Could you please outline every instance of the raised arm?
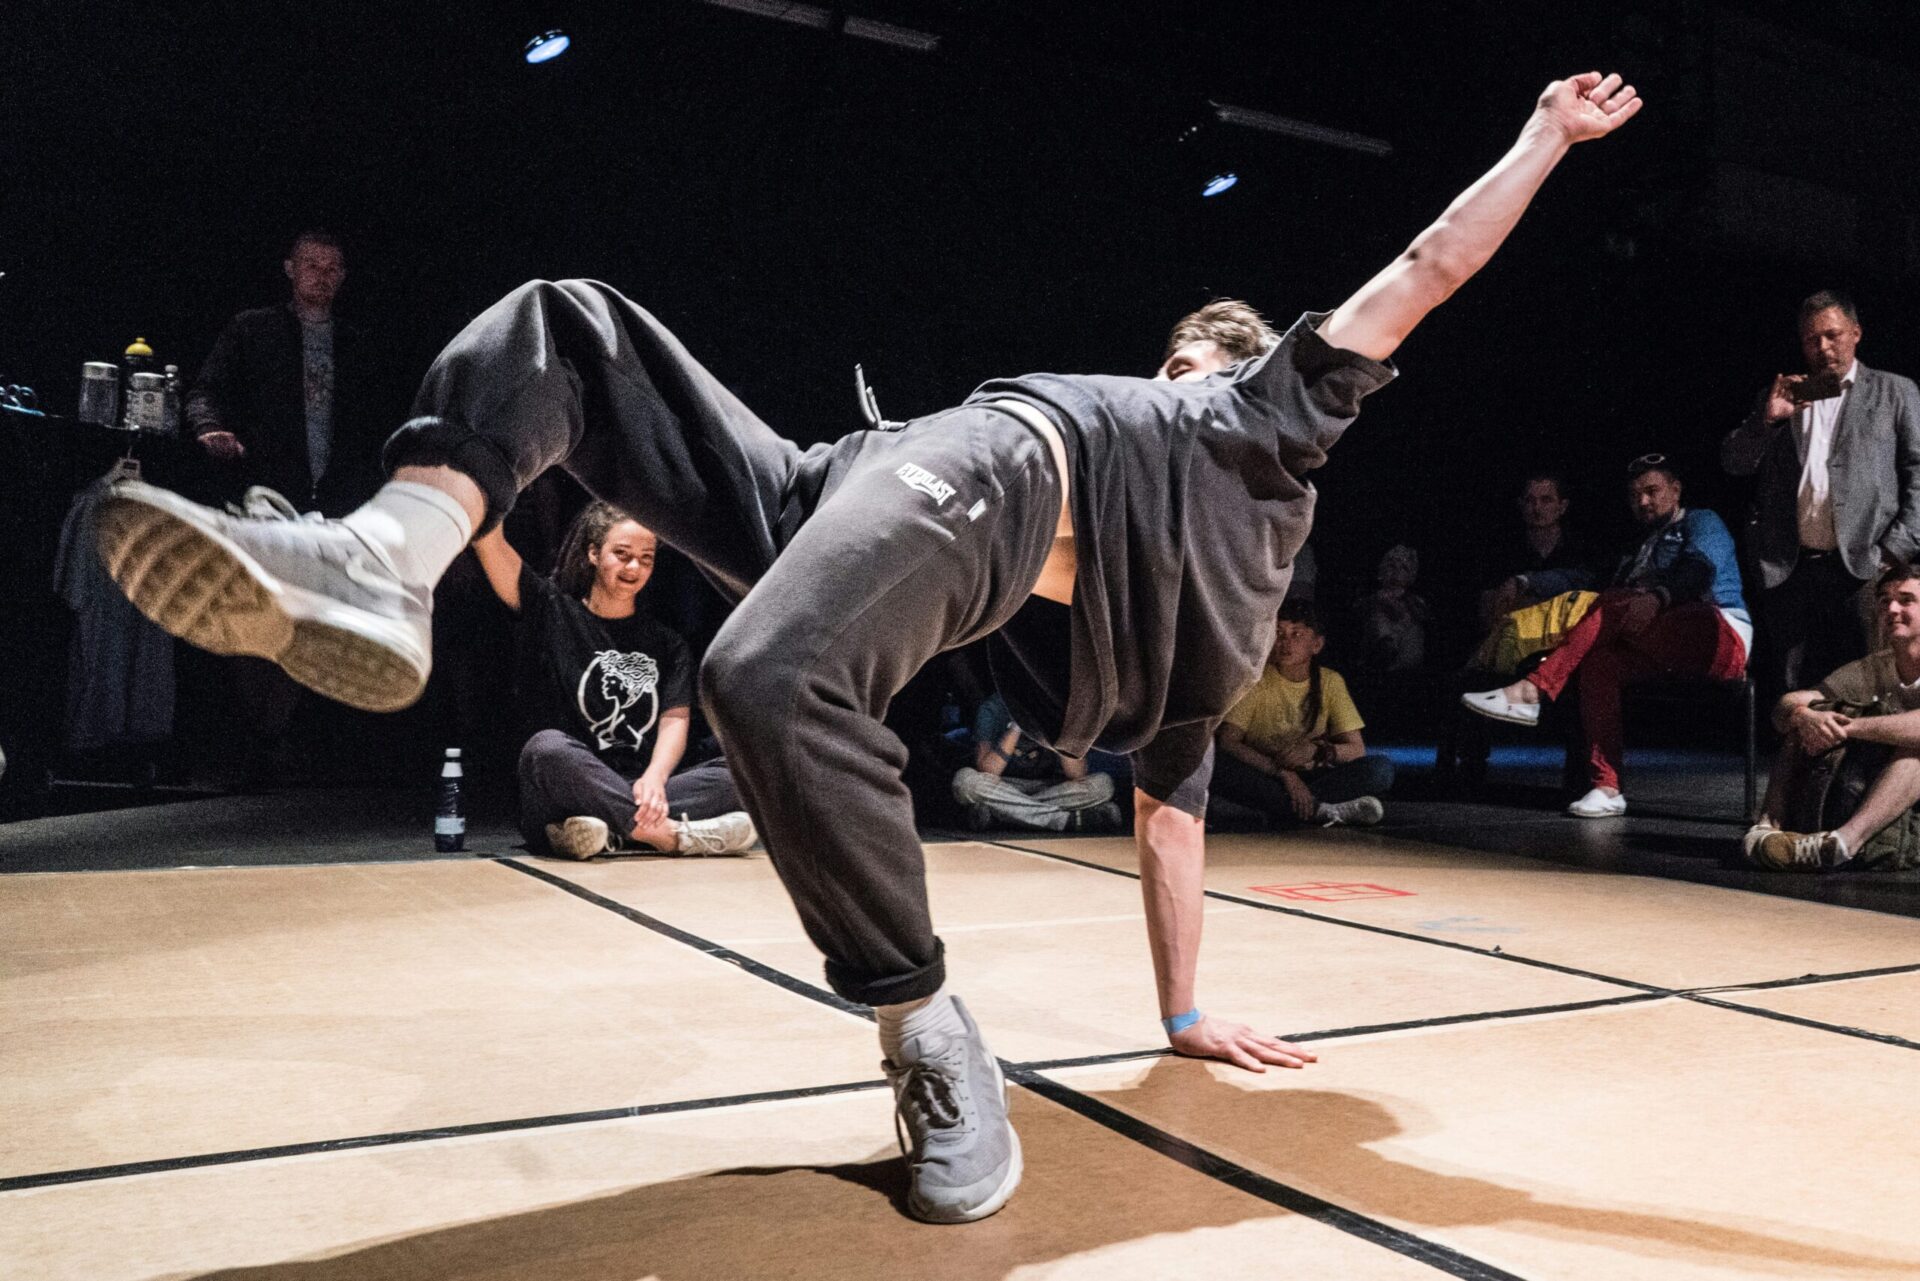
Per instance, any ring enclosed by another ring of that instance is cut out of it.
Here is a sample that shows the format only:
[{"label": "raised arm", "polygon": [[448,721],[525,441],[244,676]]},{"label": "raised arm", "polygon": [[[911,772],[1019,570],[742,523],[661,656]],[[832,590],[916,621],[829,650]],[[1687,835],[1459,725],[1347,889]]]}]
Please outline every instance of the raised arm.
[{"label": "raised arm", "polygon": [[1403,253],[1336,310],[1319,331],[1328,343],[1380,361],[1387,359],[1421,320],[1482,268],[1506,238],[1546,178],[1573,143],[1607,135],[1636,114],[1642,104],[1632,86],[1623,85],[1620,76],[1591,72],[1549,84],[1515,144],[1493,168],[1455,199],[1439,220],[1421,233]]},{"label": "raised arm", "polygon": [[523,560],[506,540],[501,526],[497,524],[489,532],[473,539],[470,545],[497,597],[510,609],[517,613],[521,607],[521,596],[519,582]]}]

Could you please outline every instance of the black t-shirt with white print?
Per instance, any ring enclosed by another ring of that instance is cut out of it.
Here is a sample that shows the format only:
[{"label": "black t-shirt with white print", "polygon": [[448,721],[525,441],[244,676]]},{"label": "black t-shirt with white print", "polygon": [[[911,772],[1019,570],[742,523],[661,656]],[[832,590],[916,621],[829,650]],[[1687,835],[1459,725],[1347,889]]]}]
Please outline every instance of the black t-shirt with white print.
[{"label": "black t-shirt with white print", "polygon": [[695,672],[686,643],[673,631],[641,612],[624,619],[606,619],[591,613],[582,602],[558,590],[551,581],[523,567],[519,581],[521,604],[517,625],[519,703],[527,736],[546,728],[558,729],[582,741],[617,770],[638,774],[650,760],[662,711],[691,706]]}]

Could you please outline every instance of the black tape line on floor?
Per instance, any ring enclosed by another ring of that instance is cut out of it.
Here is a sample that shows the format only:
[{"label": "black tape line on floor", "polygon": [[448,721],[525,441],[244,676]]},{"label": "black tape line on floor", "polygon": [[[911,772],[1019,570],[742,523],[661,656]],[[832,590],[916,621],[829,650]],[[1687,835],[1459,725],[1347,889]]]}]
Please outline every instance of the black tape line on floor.
[{"label": "black tape line on floor", "polygon": [[1920,972],[1920,964],[1905,964],[1854,971],[1822,974],[1817,973],[1782,979],[1751,983],[1722,985],[1687,989],[1689,995],[1758,991],[1844,982],[1853,980],[1892,976]]},{"label": "black tape line on floor", "polygon": [[[1507,952],[1314,912],[1246,898],[1221,891],[1204,890],[1206,897],[1237,905],[1449,949],[1583,978],[1650,994],[1665,995],[1669,990],[1658,986]],[[981,843],[1135,880],[1140,879],[1138,873],[1053,852],[1001,841],[990,841]]]},{"label": "black tape line on floor", "polygon": [[1691,992],[1683,992],[1678,995],[1701,1004],[1756,1016],[1827,1032],[1913,1050],[1920,1050],[1920,1043],[1894,1034],[1877,1032],[1749,1005]]},{"label": "black tape line on floor", "polygon": [[797,978],[722,945],[685,931],[631,907],[597,893],[569,880],[511,858],[494,859],[499,865],[525,874],[627,919],[663,936],[733,965],[754,976],[791,992],[869,1021],[874,1017],[869,1007],[849,1001],[826,989]]},{"label": "black tape line on floor", "polygon": [[50,1186],[293,1157],[591,1123],[724,1108],[756,1103],[801,1100],[888,1087],[883,1079],[726,1096],[458,1125],[302,1143],[0,1178],[0,1193]]},{"label": "black tape line on floor", "polygon": [[[1007,1077],[1093,1122],[1235,1188],[1456,1276],[1481,1281],[1522,1281],[1514,1276],[1444,1247],[1281,1184],[1025,1068],[1002,1061]],[[702,937],[680,929],[557,876],[508,858],[496,862],[527,874],[683,944],[736,965],[748,973],[790,992],[871,1018],[870,1010]],[[1668,995],[1659,992],[1606,1000],[1606,1004]]]},{"label": "black tape line on floor", "polygon": [[[1302,1032],[1278,1033],[1281,1040],[1297,1043],[1307,1043],[1372,1035],[1585,1011],[1602,1008],[1664,1000],[1680,994],[1662,991],[1640,993],[1561,1004],[1468,1013],[1399,1022]],[[1040,1071],[1102,1065],[1171,1056],[1176,1053],[1167,1047],[1149,1050],[1113,1052],[1109,1054],[1017,1064],[1021,1070]]]},{"label": "black tape line on floor", "polygon": [[1030,1071],[1015,1070],[1009,1077],[1023,1087],[1085,1118],[1208,1177],[1267,1202],[1454,1276],[1472,1281],[1523,1281],[1520,1277],[1459,1252],[1289,1186],[1222,1157],[1077,1090]]}]

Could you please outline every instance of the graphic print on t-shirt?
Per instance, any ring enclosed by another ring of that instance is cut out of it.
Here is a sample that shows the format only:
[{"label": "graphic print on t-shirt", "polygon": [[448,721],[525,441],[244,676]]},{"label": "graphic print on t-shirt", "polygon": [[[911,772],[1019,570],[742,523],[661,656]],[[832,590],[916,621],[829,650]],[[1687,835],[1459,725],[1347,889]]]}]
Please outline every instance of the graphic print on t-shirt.
[{"label": "graphic print on t-shirt", "polygon": [[[655,660],[647,654],[605,650],[597,652],[582,672],[577,694],[580,713],[596,736],[596,750],[604,751],[615,746],[640,749],[658,717],[659,668]],[[645,699],[647,704],[644,723],[636,723],[635,708]]]}]

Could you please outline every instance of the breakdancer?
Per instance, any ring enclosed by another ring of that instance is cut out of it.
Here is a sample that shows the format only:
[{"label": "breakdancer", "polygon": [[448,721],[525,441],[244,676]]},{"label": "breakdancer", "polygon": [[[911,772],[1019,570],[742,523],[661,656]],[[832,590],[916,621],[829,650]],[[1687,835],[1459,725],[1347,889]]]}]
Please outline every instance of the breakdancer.
[{"label": "breakdancer", "polygon": [[1097,745],[1134,754],[1137,841],[1159,1003],[1172,1049],[1260,1070],[1311,1063],[1311,1052],[1197,1009],[1194,983],[1203,908],[1203,817],[1215,725],[1259,674],[1316,495],[1306,480],[1373,391],[1395,375],[1386,361],[1420,320],[1485,265],[1570,145],[1618,129],[1641,105],[1619,76],[1588,73],[1550,84],[1511,149],[1393,262],[1332,313],[1309,313],[1278,336],[1242,303],[1214,304],[1181,322],[1155,378],[1039,374],[988,382],[954,410],[804,449],[776,435],[700,366],[652,316],[603,284],[532,282],[483,313],[433,363],[408,421],[385,448],[391,480],[369,504],[340,521],[233,518],[139,483],[124,485],[101,513],[103,557],[134,604],[170,631],[214,652],[266,655],[314,690],[367,709],[395,709],[416,699],[428,674],[432,586],[475,533],[493,527],[540,471],[557,464],[690,556],[738,606],[711,646],[702,675],[703,694],[744,798],[836,993],[874,1007],[910,1169],[910,1212],[936,1223],[978,1220],[1006,1203],[1022,1173],[1000,1068],[962,1002],[948,993],[898,741],[881,723],[890,698],[932,656],[986,636],[996,683],[1025,732],[1070,756]]}]

